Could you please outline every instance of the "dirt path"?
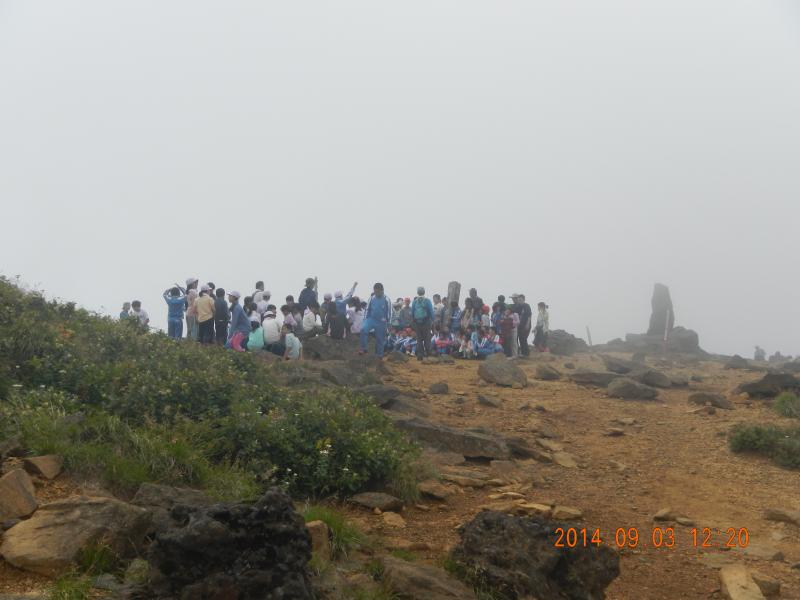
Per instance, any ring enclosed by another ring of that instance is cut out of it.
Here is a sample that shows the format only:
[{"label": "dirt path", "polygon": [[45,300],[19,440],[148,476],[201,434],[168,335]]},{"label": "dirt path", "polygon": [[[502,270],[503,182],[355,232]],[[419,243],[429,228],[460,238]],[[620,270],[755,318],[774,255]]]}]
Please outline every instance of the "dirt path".
[{"label": "dirt path", "polygon": [[[800,509],[800,472],[785,470],[759,458],[731,454],[725,438],[730,426],[738,422],[778,422],[782,420],[761,403],[734,397],[735,411],[718,410],[715,415],[691,414],[687,398],[692,391],[728,392],[740,382],[755,379],[760,374],[723,370],[719,364],[709,362],[682,368],[663,368],[669,374],[702,375],[703,382],[691,384],[691,388],[662,391],[657,401],[642,402],[608,399],[603,391],[563,381],[533,381],[527,388],[518,390],[482,385],[477,375],[477,363],[462,362],[455,365],[393,365],[393,384],[423,392],[435,381],[449,382],[449,395],[424,395],[432,411],[432,420],[456,427],[481,427],[507,434],[521,435],[534,444],[534,428],[545,423],[559,432],[564,449],[575,457],[580,468],[572,469],[550,464],[533,463],[536,484],[526,495],[532,501],[547,499],[583,510],[584,518],[577,527],[600,528],[603,538],[613,544],[616,528],[637,528],[641,540],[637,548],[622,550],[621,575],[608,590],[609,599],[662,599],[719,597],[718,561],[740,561],[783,582],[782,598],[800,598],[800,570],[790,568],[800,560],[800,530],[793,526],[764,520],[762,511],[769,507]],[[433,562],[441,557],[443,549],[457,542],[456,526],[472,517],[496,489],[462,489],[442,507],[428,502],[428,511],[412,507],[406,510],[407,529],[387,530],[376,516],[352,513],[365,526],[384,535],[433,544],[436,550],[421,554]],[[694,546],[691,526],[675,525],[675,545],[670,549],[653,547],[652,528],[672,525],[653,522],[652,515],[667,506],[691,519],[697,528],[720,529],[711,536],[716,547],[704,549]],[[787,557],[781,562],[756,559],[738,549],[723,549],[728,527],[748,529],[750,547],[778,548]],[[500,400],[500,408],[487,407],[476,402],[479,392]],[[571,361],[580,366],[602,369],[599,359],[589,356]],[[619,438],[604,435],[610,426],[625,429]],[[536,363],[519,361],[531,380]],[[637,420],[634,425],[621,425],[612,421],[626,417]],[[565,372],[562,359],[550,364]]]}]

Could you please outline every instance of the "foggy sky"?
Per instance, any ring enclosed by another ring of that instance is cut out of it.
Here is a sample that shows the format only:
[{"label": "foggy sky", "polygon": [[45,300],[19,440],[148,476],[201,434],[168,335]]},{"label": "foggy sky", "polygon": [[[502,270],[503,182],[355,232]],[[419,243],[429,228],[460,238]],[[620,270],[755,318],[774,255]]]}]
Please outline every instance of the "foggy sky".
[{"label": "foggy sky", "polygon": [[263,278],[275,298],[298,293],[306,276],[319,275],[322,292],[383,281],[389,296],[412,295],[418,283],[440,292],[452,278],[477,288],[486,301],[516,291],[551,305],[551,325],[582,336],[590,325],[595,343],[647,329],[651,288],[656,281],[670,285],[678,324],[696,329],[707,351],[750,355],[756,342],[771,352],[800,353],[797,225],[800,220],[800,12],[795,1],[424,1],[252,2],[66,1],[0,2],[0,272],[92,309],[117,315],[122,301],[140,298],[157,326],[167,322],[162,290],[192,275],[247,294]]}]

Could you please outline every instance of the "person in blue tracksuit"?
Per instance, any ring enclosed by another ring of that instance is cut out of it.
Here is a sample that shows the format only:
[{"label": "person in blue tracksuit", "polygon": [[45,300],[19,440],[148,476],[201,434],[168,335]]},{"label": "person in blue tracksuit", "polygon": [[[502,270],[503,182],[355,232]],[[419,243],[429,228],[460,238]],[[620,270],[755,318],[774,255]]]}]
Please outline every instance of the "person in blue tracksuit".
[{"label": "person in blue tracksuit", "polygon": [[360,334],[360,341],[361,345],[360,354],[365,354],[367,351],[367,345],[369,333],[374,330],[376,341],[376,356],[383,357],[385,345],[385,340],[387,329],[392,313],[391,303],[384,293],[383,283],[376,283],[365,312],[365,317]]},{"label": "person in blue tracksuit", "polygon": [[168,337],[175,339],[182,339],[183,323],[185,303],[186,296],[184,290],[177,285],[164,291],[163,297],[168,306]]},{"label": "person in blue tracksuit", "polygon": [[431,344],[432,326],[434,319],[434,308],[431,300],[425,297],[425,288],[421,286],[417,288],[417,294],[411,306],[411,317],[413,326],[417,336],[416,356],[419,361],[422,361],[424,357],[431,355]]},{"label": "person in blue tracksuit", "polygon": [[230,303],[230,309],[231,318],[226,347],[231,348],[237,351],[244,351],[243,342],[248,337],[251,330],[250,321],[239,302],[240,294],[238,291],[232,291],[228,293],[228,299]]}]

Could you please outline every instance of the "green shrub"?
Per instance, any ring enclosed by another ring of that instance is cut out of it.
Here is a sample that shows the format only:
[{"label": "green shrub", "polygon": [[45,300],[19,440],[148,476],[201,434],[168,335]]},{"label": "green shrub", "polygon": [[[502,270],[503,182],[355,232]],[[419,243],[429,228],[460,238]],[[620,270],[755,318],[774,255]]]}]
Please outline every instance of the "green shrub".
[{"label": "green shrub", "polygon": [[767,456],[782,466],[793,468],[800,468],[800,428],[780,428],[775,426],[739,425],[733,428],[729,437],[729,445],[734,452],[751,452]]},{"label": "green shrub", "polygon": [[303,518],[306,523],[318,520],[324,522],[328,527],[331,533],[331,544],[332,556],[334,560],[345,556],[353,549],[360,547],[365,542],[365,536],[339,512],[329,507],[318,505],[306,505],[302,511]]},{"label": "green shrub", "polygon": [[800,398],[793,393],[789,392],[782,392],[775,400],[773,404],[774,410],[779,414],[786,417],[795,418],[800,418]]},{"label": "green shrub", "polygon": [[83,575],[68,574],[61,577],[54,581],[52,585],[47,589],[46,596],[47,600],[88,600],[92,589],[90,577]]}]

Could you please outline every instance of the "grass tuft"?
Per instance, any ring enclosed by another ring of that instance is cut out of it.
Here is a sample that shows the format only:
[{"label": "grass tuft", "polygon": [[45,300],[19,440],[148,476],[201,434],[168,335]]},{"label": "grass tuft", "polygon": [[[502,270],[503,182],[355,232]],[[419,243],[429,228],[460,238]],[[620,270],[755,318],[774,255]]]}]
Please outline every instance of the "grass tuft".
[{"label": "grass tuft", "polygon": [[775,400],[773,404],[774,410],[779,414],[785,417],[794,418],[800,418],[800,398],[792,392],[782,392]]},{"label": "grass tuft", "polygon": [[331,542],[332,558],[335,560],[342,557],[346,557],[350,551],[365,544],[366,538],[362,532],[349,522],[343,514],[329,507],[320,505],[306,505],[302,511],[304,521],[309,522],[318,520],[324,522],[331,531]]}]

